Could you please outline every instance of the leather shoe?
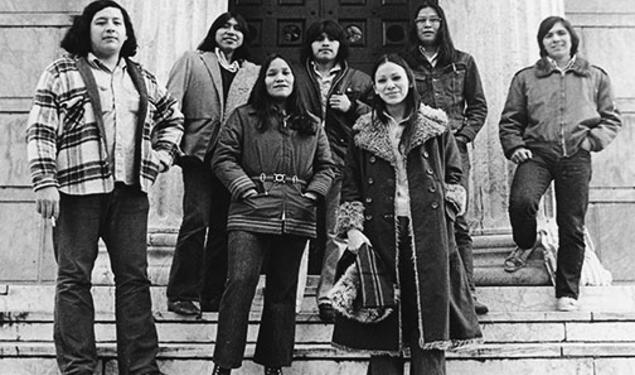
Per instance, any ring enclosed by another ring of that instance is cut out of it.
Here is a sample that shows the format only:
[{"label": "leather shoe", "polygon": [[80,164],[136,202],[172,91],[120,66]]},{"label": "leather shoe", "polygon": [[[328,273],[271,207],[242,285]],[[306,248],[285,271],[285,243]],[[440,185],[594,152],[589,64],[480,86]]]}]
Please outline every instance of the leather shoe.
[{"label": "leather shoe", "polygon": [[320,320],[324,323],[334,323],[335,321],[336,316],[336,312],[330,303],[320,303],[318,306]]},{"label": "leather shoe", "polygon": [[179,300],[175,301],[168,301],[168,311],[176,313],[180,315],[189,316],[200,315],[200,309],[191,301],[182,301]]},{"label": "leather shoe", "polygon": [[473,300],[475,311],[477,315],[483,315],[488,313],[489,312],[489,308],[484,304],[477,299],[476,296],[473,296]]}]

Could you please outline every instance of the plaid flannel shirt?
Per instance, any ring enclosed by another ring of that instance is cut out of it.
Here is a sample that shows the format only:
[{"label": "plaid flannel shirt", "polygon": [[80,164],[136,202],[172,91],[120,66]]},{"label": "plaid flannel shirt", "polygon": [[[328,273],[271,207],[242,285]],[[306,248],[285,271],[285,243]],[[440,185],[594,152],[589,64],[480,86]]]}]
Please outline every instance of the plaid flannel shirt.
[{"label": "plaid flannel shirt", "polygon": [[[34,190],[54,185],[63,193],[74,195],[109,193],[114,187],[111,157],[107,151],[98,90],[85,57],[65,56],[55,61],[46,68],[37,85],[33,106],[29,115],[27,127],[27,154]],[[166,89],[158,85],[154,76],[135,62],[127,60],[128,71],[140,95],[137,129],[137,156],[135,161],[138,172],[138,183],[143,191],[147,192],[157,176],[160,164],[156,151],[165,150],[174,158],[178,152],[178,147],[183,131],[183,116],[178,108],[178,102],[167,93]]]}]

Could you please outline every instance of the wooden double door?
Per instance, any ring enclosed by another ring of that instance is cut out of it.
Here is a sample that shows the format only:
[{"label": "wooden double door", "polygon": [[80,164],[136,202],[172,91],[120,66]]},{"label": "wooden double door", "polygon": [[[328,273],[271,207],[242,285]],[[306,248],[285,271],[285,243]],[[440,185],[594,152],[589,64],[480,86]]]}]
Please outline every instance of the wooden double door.
[{"label": "wooden double door", "polygon": [[383,53],[400,51],[407,44],[409,23],[417,5],[415,1],[403,0],[235,0],[230,2],[229,9],[243,15],[249,24],[251,37],[250,49],[256,63],[269,53],[278,52],[295,59],[299,58],[306,30],[313,22],[323,19],[333,19],[340,23],[347,32],[351,48],[349,62],[352,66],[367,72],[371,70],[376,59]]}]

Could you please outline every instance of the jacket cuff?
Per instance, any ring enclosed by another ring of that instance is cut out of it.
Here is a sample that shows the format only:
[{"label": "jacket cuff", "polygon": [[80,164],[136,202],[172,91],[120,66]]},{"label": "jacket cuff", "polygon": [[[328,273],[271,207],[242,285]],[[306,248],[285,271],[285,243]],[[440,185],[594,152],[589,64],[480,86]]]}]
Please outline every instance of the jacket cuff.
[{"label": "jacket cuff", "polygon": [[364,205],[358,201],[354,201],[350,202],[345,202],[340,205],[337,212],[336,225],[334,231],[338,236],[344,238],[350,229],[357,229],[363,232],[364,226]]},{"label": "jacket cuff", "polygon": [[465,214],[467,202],[467,196],[466,191],[464,187],[458,184],[449,184],[445,183],[445,198],[446,202],[454,207],[457,213],[457,216],[461,216]]},{"label": "jacket cuff", "polygon": [[237,200],[242,198],[243,194],[250,189],[256,189],[256,185],[254,183],[249,177],[245,176],[240,176],[235,179],[229,184],[228,189],[233,198]]}]

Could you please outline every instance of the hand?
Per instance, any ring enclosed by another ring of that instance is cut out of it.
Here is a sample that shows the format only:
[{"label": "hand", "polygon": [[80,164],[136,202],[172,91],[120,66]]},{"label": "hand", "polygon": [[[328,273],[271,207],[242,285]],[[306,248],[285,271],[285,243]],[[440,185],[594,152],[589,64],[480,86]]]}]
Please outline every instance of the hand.
[{"label": "hand", "polygon": [[258,194],[257,190],[253,188],[251,188],[244,193],[242,197],[244,199],[251,197],[252,197]]},{"label": "hand", "polygon": [[584,139],[580,145],[580,149],[581,148],[586,151],[589,152],[591,151],[592,146],[590,141],[587,136],[587,138]]},{"label": "hand", "polygon": [[347,95],[343,94],[332,94],[329,98],[329,106],[334,109],[336,109],[340,111],[345,113],[349,111],[352,105],[352,104]]},{"label": "hand", "polygon": [[521,148],[516,149],[510,158],[513,163],[519,164],[523,162],[532,158],[533,156],[532,151],[524,147],[519,147]]},{"label": "hand", "polygon": [[53,186],[49,186],[35,191],[36,201],[36,210],[43,218],[47,219],[53,217],[57,219],[59,216],[59,203],[60,197],[59,193],[58,188]]},{"label": "hand", "polygon": [[317,201],[317,196],[314,192],[310,192],[310,191],[302,194],[303,197],[309,199],[313,201]]},{"label": "hand", "polygon": [[369,240],[360,230],[356,229],[351,229],[347,231],[348,246],[348,250],[355,252],[364,244],[370,244]]},{"label": "hand", "polygon": [[159,150],[155,151],[157,159],[159,160],[159,173],[161,173],[167,171],[170,167],[172,162],[172,158],[168,151],[162,150]]}]

